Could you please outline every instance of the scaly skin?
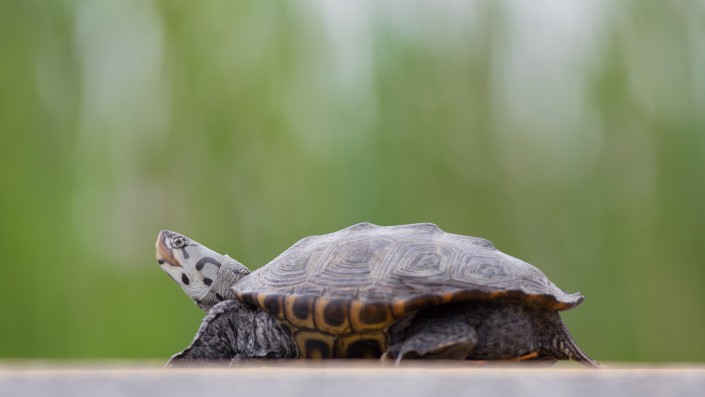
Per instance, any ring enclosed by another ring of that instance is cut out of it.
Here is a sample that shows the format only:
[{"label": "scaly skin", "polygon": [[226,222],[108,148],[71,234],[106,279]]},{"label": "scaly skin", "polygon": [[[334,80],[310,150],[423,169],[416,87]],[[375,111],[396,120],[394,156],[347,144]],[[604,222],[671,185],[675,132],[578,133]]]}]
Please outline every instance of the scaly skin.
[{"label": "scaly skin", "polygon": [[[446,305],[426,310],[419,313],[412,319],[391,327],[388,335],[391,347],[382,357],[402,359],[421,358],[486,360],[513,360],[524,356],[539,360],[573,359],[587,366],[596,367],[602,366],[581,352],[574,343],[557,313],[528,306],[520,303],[502,302],[479,302]],[[298,349],[289,334],[274,317],[248,304],[235,300],[228,300],[220,303],[210,310],[191,345],[169,361],[168,366],[178,366],[201,362],[254,358],[282,359],[298,357]]]},{"label": "scaly skin", "polygon": [[237,281],[250,274],[250,271],[240,263],[225,255],[221,266],[218,271],[217,276],[206,294],[200,298],[194,299],[195,303],[203,310],[207,312],[215,305],[224,300],[236,299],[230,288]]},{"label": "scaly skin", "polygon": [[298,356],[298,351],[294,342],[274,317],[248,304],[235,300],[228,300],[219,303],[210,310],[204,319],[191,345],[181,352],[172,357],[166,366],[179,366],[208,361],[229,361],[234,359],[263,358],[279,359],[286,358],[294,358]]},{"label": "scaly skin", "polygon": [[[387,357],[409,358],[422,356],[444,358],[457,358],[458,352],[467,352],[465,358],[473,360],[505,360],[516,359],[523,356],[539,360],[559,360],[572,359],[592,368],[602,366],[587,356],[577,347],[557,312],[545,310],[520,303],[504,302],[473,302],[447,305],[430,309],[420,313],[415,317],[409,326],[390,335],[392,343]],[[448,341],[454,341],[453,349],[449,350]]]}]

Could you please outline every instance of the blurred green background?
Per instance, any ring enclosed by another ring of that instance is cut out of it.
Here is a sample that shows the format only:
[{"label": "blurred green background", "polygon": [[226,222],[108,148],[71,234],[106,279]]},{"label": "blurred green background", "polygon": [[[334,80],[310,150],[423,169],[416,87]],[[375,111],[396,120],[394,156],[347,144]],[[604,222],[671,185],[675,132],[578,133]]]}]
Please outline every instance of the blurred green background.
[{"label": "blurred green background", "polygon": [[703,361],[705,357],[705,80],[705,4],[701,1],[249,1],[227,2],[10,0],[0,2],[0,322],[0,358],[166,358],[190,343],[203,314],[155,264],[154,243],[159,229],[177,230],[256,269],[303,236],[332,232],[362,220],[387,225],[429,221],[450,232],[488,238],[504,251],[541,267],[560,288],[585,293],[586,302],[563,316],[578,342],[590,356],[606,361]]}]

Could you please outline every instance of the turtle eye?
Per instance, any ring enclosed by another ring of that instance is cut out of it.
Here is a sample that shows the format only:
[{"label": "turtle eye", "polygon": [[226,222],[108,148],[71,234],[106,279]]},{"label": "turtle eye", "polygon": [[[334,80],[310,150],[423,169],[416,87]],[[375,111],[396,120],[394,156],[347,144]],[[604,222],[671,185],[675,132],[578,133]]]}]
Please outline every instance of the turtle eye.
[{"label": "turtle eye", "polygon": [[171,239],[171,247],[176,249],[181,248],[189,244],[189,240],[185,237],[181,236],[178,236]]}]

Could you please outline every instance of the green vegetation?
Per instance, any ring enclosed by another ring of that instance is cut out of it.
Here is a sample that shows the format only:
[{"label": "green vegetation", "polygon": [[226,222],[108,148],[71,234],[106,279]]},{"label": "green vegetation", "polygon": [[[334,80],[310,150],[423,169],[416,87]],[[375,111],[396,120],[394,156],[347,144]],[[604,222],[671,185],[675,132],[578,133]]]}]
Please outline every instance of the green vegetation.
[{"label": "green vegetation", "polygon": [[363,220],[385,225],[430,221],[451,232],[488,238],[504,251],[541,267],[559,287],[586,294],[584,305],[564,316],[579,345],[600,361],[702,361],[705,356],[705,265],[705,7],[698,1],[553,2],[282,2],[58,1],[0,1],[0,270],[0,358],[167,357],[189,343],[203,315],[155,265],[154,242],[159,229],[177,230],[254,268],[262,265],[303,236],[331,232]]}]

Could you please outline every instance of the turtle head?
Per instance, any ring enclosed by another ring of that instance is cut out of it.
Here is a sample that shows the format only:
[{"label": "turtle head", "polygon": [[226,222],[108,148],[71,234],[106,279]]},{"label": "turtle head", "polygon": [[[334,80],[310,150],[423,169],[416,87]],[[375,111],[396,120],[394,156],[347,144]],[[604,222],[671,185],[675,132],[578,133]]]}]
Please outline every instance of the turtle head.
[{"label": "turtle head", "polygon": [[219,254],[181,234],[162,229],[158,236],[156,244],[156,257],[159,265],[183,290],[200,308],[206,311],[219,302],[234,297],[230,288],[236,282],[251,273],[248,269],[237,261],[226,255]]},{"label": "turtle head", "polygon": [[166,230],[162,230],[159,234],[156,244],[156,258],[161,269],[177,282],[187,295],[197,303],[208,293],[212,285],[217,278],[225,256],[214,251],[181,234]]}]

